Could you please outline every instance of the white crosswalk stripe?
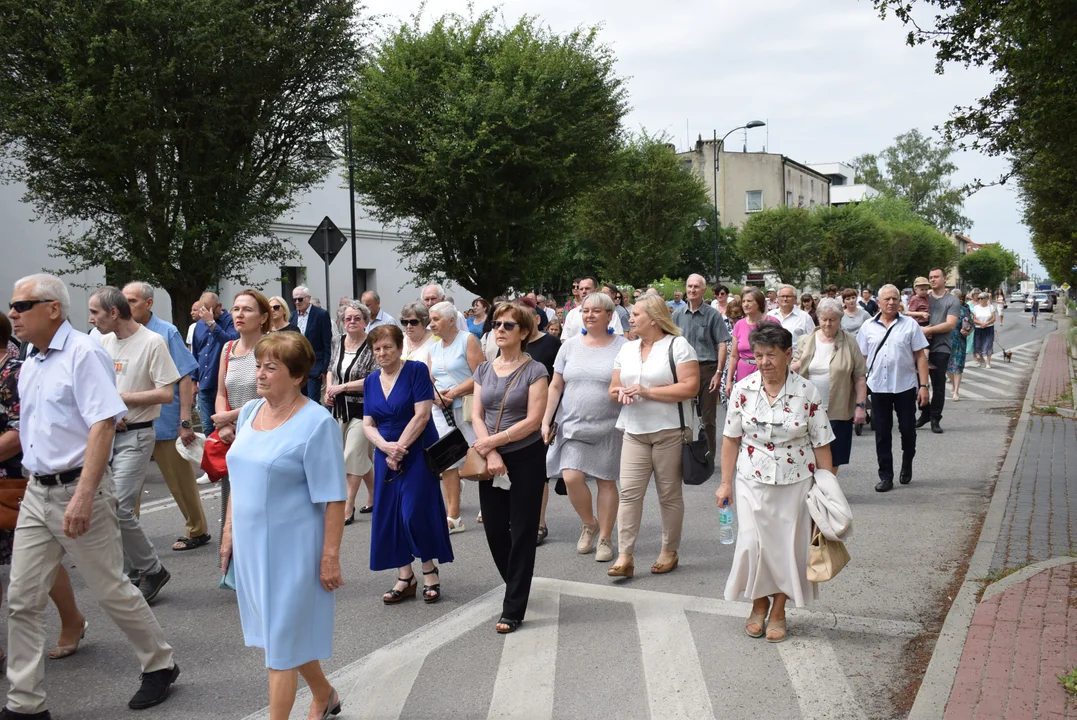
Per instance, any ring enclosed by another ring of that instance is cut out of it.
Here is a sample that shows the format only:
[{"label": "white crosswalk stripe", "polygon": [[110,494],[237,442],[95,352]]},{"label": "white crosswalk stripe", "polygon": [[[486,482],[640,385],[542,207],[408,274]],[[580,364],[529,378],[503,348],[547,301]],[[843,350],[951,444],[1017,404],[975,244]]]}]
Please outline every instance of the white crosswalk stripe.
[{"label": "white crosswalk stripe", "polygon": [[[971,353],[967,357],[960,389],[960,399],[965,400],[997,402],[1015,399],[1021,391],[1021,385],[1030,375],[1040,354],[1042,339],[1009,349],[1013,354],[1011,362],[1006,363],[1000,351],[992,357],[992,368],[979,367]],[[947,402],[952,395],[952,386],[947,382]]]}]

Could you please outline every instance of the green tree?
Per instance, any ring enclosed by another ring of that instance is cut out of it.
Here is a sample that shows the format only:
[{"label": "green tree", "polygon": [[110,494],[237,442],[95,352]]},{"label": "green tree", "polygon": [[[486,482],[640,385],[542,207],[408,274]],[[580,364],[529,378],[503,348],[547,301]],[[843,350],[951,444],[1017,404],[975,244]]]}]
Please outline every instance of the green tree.
[{"label": "green tree", "polygon": [[951,240],[916,214],[904,199],[880,197],[858,204],[863,211],[878,218],[882,232],[869,264],[864,267],[861,281],[873,287],[886,283],[892,283],[901,287],[910,287],[916,277],[924,275],[933,267],[940,267],[949,271],[958,260],[958,249]]},{"label": "green tree", "polygon": [[768,268],[779,276],[783,282],[799,287],[803,286],[808,274],[816,265],[816,257],[820,248],[820,238],[814,215],[806,209],[781,206],[764,210],[751,215],[741,228],[738,246],[740,256],[751,263]]},{"label": "green tree", "polygon": [[882,220],[864,205],[851,203],[844,205],[818,208],[814,213],[821,242],[821,246],[815,260],[821,288],[833,283],[840,287],[859,287],[866,284],[872,284],[877,277],[877,271],[885,263],[886,255],[885,230]]},{"label": "green tree", "polygon": [[906,200],[915,213],[934,226],[946,232],[966,231],[972,224],[971,220],[961,214],[963,203],[962,189],[953,186],[950,179],[957,167],[950,158],[954,151],[953,145],[945,142],[935,142],[915,128],[908,132],[897,136],[893,144],[877,155],[865,153],[851,162],[857,169],[858,180],[875,188],[885,195]]},{"label": "green tree", "polygon": [[308,145],[339,124],[367,24],[352,0],[216,0],[115,0],[106,3],[0,0],[0,142],[7,159],[7,178],[27,184],[26,198],[48,223],[81,224],[83,232],[62,234],[51,244],[70,264],[67,273],[112,263],[164,288],[171,295],[174,323],[186,328],[190,305],[206,287],[223,278],[245,283],[254,263],[282,264],[295,250],[269,233],[269,225],[294,204],[295,198],[325,176],[327,161],[309,157]]},{"label": "green tree", "polygon": [[[713,225],[702,232],[693,229],[682,250],[675,277],[686,279],[690,274],[697,273],[707,277],[712,277],[715,260],[715,233]],[[720,278],[738,283],[742,281],[749,269],[749,265],[740,254],[738,227],[731,224],[718,228],[718,261]],[[697,211],[697,216],[709,219],[713,217],[713,206],[707,203]]]},{"label": "green tree", "polygon": [[560,256],[575,199],[607,176],[608,167],[619,146],[620,123],[627,106],[623,81],[614,75],[613,51],[599,43],[595,28],[557,35],[528,16],[510,28],[502,25],[493,11],[470,18],[446,14],[423,31],[418,18],[396,29],[372,51],[356,77],[357,96],[352,105],[356,187],[381,222],[402,224],[409,233],[398,249],[406,259],[408,269],[424,281],[447,278],[484,297],[530,285],[543,275],[551,256]]},{"label": "green tree", "polygon": [[974,252],[963,256],[958,263],[958,269],[963,285],[990,289],[999,288],[1006,279],[1016,270],[1017,264],[1014,254],[996,244],[989,244]]}]

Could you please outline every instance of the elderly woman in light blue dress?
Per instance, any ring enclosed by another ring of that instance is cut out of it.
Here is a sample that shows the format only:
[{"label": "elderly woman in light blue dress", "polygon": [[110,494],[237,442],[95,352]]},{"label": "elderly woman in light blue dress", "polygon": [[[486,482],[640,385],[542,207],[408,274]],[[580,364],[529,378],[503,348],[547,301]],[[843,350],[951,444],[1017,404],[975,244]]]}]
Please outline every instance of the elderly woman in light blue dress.
[{"label": "elderly woman in light blue dress", "polygon": [[331,658],[334,622],[334,591],[343,585],[339,557],[347,495],[342,436],[336,422],[324,407],[300,395],[316,356],[309,342],[298,333],[273,333],[262,338],[254,348],[258,398],[244,405],[237,421],[236,438],[226,459],[232,486],[222,538],[222,572],[232,560],[243,635],[247,646],[264,648],[269,677],[270,720],[287,720],[295,701],[298,674],[302,675],[314,695],[307,718],[327,718],[340,712],[341,700],[326,678],[318,661]]}]

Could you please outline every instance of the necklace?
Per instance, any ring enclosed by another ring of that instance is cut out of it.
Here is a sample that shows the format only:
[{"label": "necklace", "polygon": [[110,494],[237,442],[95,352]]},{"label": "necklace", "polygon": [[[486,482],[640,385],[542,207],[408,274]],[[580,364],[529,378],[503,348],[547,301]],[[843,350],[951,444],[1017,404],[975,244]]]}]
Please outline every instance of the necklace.
[{"label": "necklace", "polygon": [[495,363],[503,367],[509,367],[518,363],[523,359],[523,355],[519,356],[512,360],[506,362],[503,355],[499,356],[495,359]]},{"label": "necklace", "polygon": [[403,366],[401,363],[392,374],[387,374],[385,368],[382,368],[379,380],[383,389],[383,394],[387,397],[392,390],[399,376]]},{"label": "necklace", "polygon": [[269,431],[277,429],[291,418],[299,399],[303,396],[299,395],[293,402],[286,417],[271,428],[265,428],[265,417],[273,409],[269,407],[268,402],[267,402],[263,410],[256,419],[256,422],[261,419],[261,428],[255,428],[264,431]]}]

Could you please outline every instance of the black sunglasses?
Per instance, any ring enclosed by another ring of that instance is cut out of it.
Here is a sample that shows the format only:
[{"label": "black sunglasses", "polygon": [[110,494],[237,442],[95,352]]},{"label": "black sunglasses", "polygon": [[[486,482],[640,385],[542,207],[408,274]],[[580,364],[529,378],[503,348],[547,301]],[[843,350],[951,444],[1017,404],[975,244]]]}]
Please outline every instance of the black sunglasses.
[{"label": "black sunglasses", "polygon": [[46,299],[37,299],[35,300],[29,300],[15,301],[9,304],[10,309],[20,313],[25,313],[32,309],[35,305],[52,302],[57,302],[56,300]]},{"label": "black sunglasses", "polygon": [[402,319],[400,322],[405,326],[418,326],[422,324],[420,320],[416,318],[410,319]]},{"label": "black sunglasses", "polygon": [[271,305],[271,309],[274,310],[281,310],[282,308],[282,306],[278,304],[273,304],[275,305]]},{"label": "black sunglasses", "polygon": [[519,325],[517,322],[511,321],[495,321],[492,325],[493,329],[503,329],[510,332],[515,330]]}]

